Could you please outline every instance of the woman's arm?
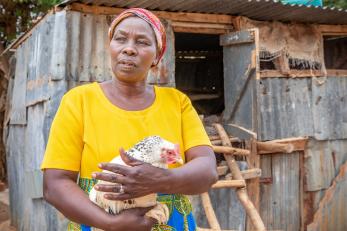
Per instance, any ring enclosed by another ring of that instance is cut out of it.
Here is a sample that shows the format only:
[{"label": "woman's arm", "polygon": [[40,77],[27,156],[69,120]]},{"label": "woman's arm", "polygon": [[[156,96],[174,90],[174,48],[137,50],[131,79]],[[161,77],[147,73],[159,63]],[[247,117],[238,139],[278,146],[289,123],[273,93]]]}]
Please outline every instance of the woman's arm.
[{"label": "woman's arm", "polygon": [[[181,167],[169,170],[157,168],[145,163],[128,158],[122,151],[121,154],[123,161],[133,167],[129,167],[110,163],[104,163],[99,166],[101,168],[121,175],[119,175],[104,173],[94,173],[93,175],[96,179],[123,184],[124,193],[120,194],[106,194],[105,196],[111,200],[122,200],[134,198],[158,192],[163,193],[188,194],[198,194],[206,191],[218,180],[218,176],[216,168],[216,161],[214,153],[211,147],[203,145],[191,148],[185,152],[187,163]],[[120,189],[118,185],[103,185],[97,184],[97,190],[107,192],[115,192]]]},{"label": "woman's arm", "polygon": [[168,182],[164,185],[160,192],[167,193],[177,193],[189,195],[194,194],[199,194],[207,191],[218,179],[218,174],[217,172],[215,154],[210,146],[198,146],[188,149],[185,154],[187,163],[180,168],[172,169],[167,177],[161,180]]},{"label": "woman's arm", "polygon": [[105,230],[113,231],[130,230],[150,230],[154,222],[143,216],[149,209],[138,209],[130,210],[115,216],[108,214],[90,201],[86,193],[80,189],[76,183],[78,173],[72,171],[53,169],[46,169],[44,172],[44,187],[43,185],[44,199],[51,204],[61,212],[69,219],[75,222],[99,228]]}]

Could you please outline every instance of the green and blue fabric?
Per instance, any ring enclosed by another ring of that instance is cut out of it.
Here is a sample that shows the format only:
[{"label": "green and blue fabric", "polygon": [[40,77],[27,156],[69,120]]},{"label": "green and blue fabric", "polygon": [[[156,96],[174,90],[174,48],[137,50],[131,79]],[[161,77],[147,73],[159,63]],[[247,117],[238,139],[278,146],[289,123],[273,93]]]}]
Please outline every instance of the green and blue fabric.
[{"label": "green and blue fabric", "polygon": [[[166,204],[169,209],[170,213],[169,221],[165,224],[160,225],[158,224],[153,227],[152,231],[196,231],[196,224],[192,212],[192,206],[187,196],[179,194],[160,194],[159,192],[157,199],[160,202]],[[79,186],[88,194],[96,182],[96,180],[91,179],[79,178]],[[68,226],[68,231],[91,231],[91,227],[82,224],[78,224],[70,222]]]}]

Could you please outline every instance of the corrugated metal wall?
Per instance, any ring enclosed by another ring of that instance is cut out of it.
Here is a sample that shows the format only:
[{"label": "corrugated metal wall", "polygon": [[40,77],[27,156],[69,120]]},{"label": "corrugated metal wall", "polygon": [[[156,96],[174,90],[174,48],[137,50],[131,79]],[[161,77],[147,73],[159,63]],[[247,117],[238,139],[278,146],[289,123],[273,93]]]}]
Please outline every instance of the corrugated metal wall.
[{"label": "corrugated metal wall", "polygon": [[[5,135],[7,153],[8,175],[10,190],[11,213],[12,221],[19,231],[23,230],[28,231],[49,230],[65,230],[66,221],[59,213],[42,199],[42,174],[40,170],[40,166],[44,153],[50,126],[61,99],[65,92],[74,86],[95,81],[102,81],[111,79],[112,75],[110,67],[107,32],[108,28],[106,16],[85,14],[79,12],[61,11],[46,16],[33,31],[32,35],[17,48],[16,55],[16,70],[13,86],[9,88],[10,102],[10,123],[7,128],[8,134]],[[168,46],[166,55],[157,68],[150,73],[149,83],[174,86],[174,40],[170,22],[164,21],[168,35]]]},{"label": "corrugated metal wall", "polygon": [[[73,12],[61,11],[47,16],[34,30],[32,34],[16,51],[17,62],[15,79],[10,81],[14,86],[8,90],[12,96],[10,102],[11,107],[6,146],[9,173],[11,212],[12,220],[19,230],[62,230],[66,221],[50,206],[42,200],[42,175],[39,169],[44,152],[50,125],[63,94],[72,87],[84,83],[107,80],[111,78],[108,49],[104,49],[107,45],[107,16],[98,16]],[[293,154],[279,154],[263,156],[261,162],[263,177],[272,178],[272,183],[261,185],[261,215],[269,229],[299,230],[302,215],[306,215],[307,221],[313,221],[313,216],[309,214],[302,214],[302,207],[309,194],[311,198],[308,209],[311,214],[317,210],[319,202],[337,174],[341,165],[347,160],[347,78],[339,77],[327,77],[326,79],[302,78],[293,79],[281,78],[260,79],[257,89],[257,102],[260,119],[258,125],[259,139],[266,140],[306,135],[311,137],[306,152],[297,152]],[[235,199],[225,198],[230,193],[222,190],[213,194],[214,206],[221,208],[217,203],[224,203],[226,210],[218,210],[217,214],[223,219],[224,228],[233,228],[243,230],[244,224],[243,211],[233,204]],[[161,66],[153,72],[149,81],[174,86],[174,36],[169,22],[166,22],[168,33],[168,51]],[[241,221],[235,226],[229,223],[233,218],[225,213],[234,214]],[[339,204],[346,204],[346,197],[340,196],[336,198]],[[247,117],[250,112],[239,107],[239,112]],[[207,221],[199,218],[198,223],[206,227]],[[234,91],[232,82],[227,84],[229,91]],[[347,211],[339,207],[334,213]],[[305,175],[299,175],[303,173],[300,166],[304,166]],[[340,219],[335,222],[347,222]]]}]

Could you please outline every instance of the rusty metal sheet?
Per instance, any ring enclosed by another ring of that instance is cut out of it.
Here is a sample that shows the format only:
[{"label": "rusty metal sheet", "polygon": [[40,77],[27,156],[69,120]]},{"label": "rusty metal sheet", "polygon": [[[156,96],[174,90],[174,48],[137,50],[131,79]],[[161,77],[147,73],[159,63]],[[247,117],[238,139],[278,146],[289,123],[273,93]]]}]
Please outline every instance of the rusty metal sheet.
[{"label": "rusty metal sheet", "polygon": [[66,46],[67,38],[67,18],[66,16],[67,12],[65,11],[59,11],[54,14],[53,39],[51,42],[52,48],[51,72],[52,74],[51,79],[54,80],[60,80],[65,78],[66,76],[66,70],[67,62],[66,64],[67,56],[67,44]]},{"label": "rusty metal sheet", "polygon": [[318,209],[314,216],[313,222],[307,226],[307,231],[318,231],[343,230],[347,230],[347,222],[346,218],[347,210],[347,193],[346,195],[347,187],[347,161],[339,168],[339,173],[328,190],[326,190],[325,194],[319,205]]},{"label": "rusty metal sheet", "polygon": [[84,82],[91,82],[96,81],[100,82],[111,79],[112,75],[109,49],[108,48],[109,45],[108,32],[107,16],[101,15],[83,14],[79,12],[68,12],[67,16],[68,20],[68,38],[67,43],[69,53],[67,59],[68,60],[67,71],[69,80]]},{"label": "rusty metal sheet", "polygon": [[319,140],[338,139],[346,139],[347,137],[347,78],[335,77],[328,77],[325,79],[312,81],[312,98],[311,102],[313,106],[314,134],[315,138]]},{"label": "rusty metal sheet", "polygon": [[[260,214],[268,230],[300,230],[300,178],[299,174],[300,172],[299,165],[301,152],[296,152],[289,155],[276,154],[267,156],[261,156],[261,164],[263,183],[260,184]],[[267,181],[263,182],[265,178]]]},{"label": "rusty metal sheet", "polygon": [[306,186],[306,191],[316,191],[325,189],[329,188],[333,180],[337,174],[342,164],[347,161],[347,140],[318,141],[313,139],[310,139],[307,145],[307,148],[305,154]]},{"label": "rusty metal sheet", "polygon": [[347,90],[347,78],[335,77],[328,77],[324,79],[302,78],[291,79],[285,78],[269,78],[260,80],[259,84],[258,99],[260,121],[258,131],[259,140],[268,140],[291,137],[307,136],[314,137],[319,140],[326,140],[347,139]]},{"label": "rusty metal sheet", "polygon": [[24,43],[17,49],[16,56],[16,67],[14,83],[11,105],[10,124],[16,124],[25,125],[27,121],[26,120],[27,113],[26,110],[26,87],[28,71],[28,66],[29,50],[28,43]]},{"label": "rusty metal sheet", "polygon": [[52,49],[51,42],[53,39],[53,31],[54,17],[50,16],[37,27],[30,38],[26,42],[30,47],[30,57],[28,61],[28,65],[29,69],[26,90],[26,106],[34,105],[34,104],[48,100],[50,96],[48,89],[48,84],[50,76],[50,67],[52,56]]},{"label": "rusty metal sheet", "polygon": [[162,20],[163,23],[166,30],[167,39],[166,37],[167,46],[166,51],[162,59],[159,64],[155,67],[152,68],[148,74],[147,81],[148,83],[152,84],[156,84],[166,86],[175,86],[175,39],[173,30],[171,25],[171,21],[167,20]]}]

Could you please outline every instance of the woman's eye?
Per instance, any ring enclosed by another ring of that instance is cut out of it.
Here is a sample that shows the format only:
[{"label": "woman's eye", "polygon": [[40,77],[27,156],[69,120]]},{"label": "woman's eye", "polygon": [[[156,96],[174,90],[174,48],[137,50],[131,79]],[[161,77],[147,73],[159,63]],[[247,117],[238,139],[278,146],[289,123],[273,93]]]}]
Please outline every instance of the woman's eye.
[{"label": "woman's eye", "polygon": [[137,43],[143,45],[150,45],[150,43],[148,41],[144,40],[138,40]]},{"label": "woman's eye", "polygon": [[124,37],[116,37],[115,39],[116,41],[120,41],[121,42],[126,40],[126,38]]}]

